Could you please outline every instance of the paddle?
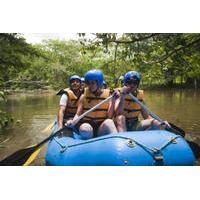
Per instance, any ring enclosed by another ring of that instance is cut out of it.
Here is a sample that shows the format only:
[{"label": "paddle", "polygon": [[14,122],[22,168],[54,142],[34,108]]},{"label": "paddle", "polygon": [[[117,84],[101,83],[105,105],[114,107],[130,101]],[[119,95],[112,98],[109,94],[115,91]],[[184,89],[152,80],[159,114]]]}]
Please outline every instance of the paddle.
[{"label": "paddle", "polygon": [[[129,92],[129,96],[137,103],[141,106],[144,111],[145,111],[151,116],[156,119],[160,122],[163,123],[163,120],[162,120],[148,109],[147,107],[134,96],[130,93]],[[200,145],[192,141],[190,141],[186,140],[193,152],[196,158],[196,159],[200,158]],[[185,137],[185,131],[182,129],[171,123],[168,123],[172,126],[170,127],[166,127],[165,129],[169,131],[177,134],[183,136],[181,137]]]},{"label": "paddle", "polygon": [[[25,164],[30,157],[30,156],[34,154],[34,152],[38,151],[43,145],[54,137],[58,135],[63,131],[66,129],[69,129],[74,130],[73,127],[69,126],[65,126],[59,130],[45,139],[41,142],[40,143],[30,147],[28,147],[24,149],[19,150],[7,157],[1,161],[0,162],[0,166],[20,166]],[[114,96],[112,95],[110,96],[98,104],[81,115],[74,121],[73,126],[77,123],[78,123],[78,121],[84,117],[89,113],[93,111],[103,104],[109,100]]]},{"label": "paddle", "polygon": [[[23,166],[27,166],[31,164],[35,159],[37,157],[41,150],[41,148],[39,148],[39,149],[32,153],[30,157],[28,159],[23,165]],[[52,131],[53,126],[54,128],[54,123],[56,122],[53,122],[49,124],[46,128],[41,131],[43,133],[47,133],[49,135]]]},{"label": "paddle", "polygon": [[[164,121],[158,117],[158,116],[153,113],[141,102],[133,95],[131,93],[127,94],[137,103],[142,107],[142,109],[155,119],[159,121],[159,122],[164,124]],[[169,131],[177,134],[183,136],[181,137],[185,137],[185,131],[182,129],[171,123],[169,123],[171,127],[166,127],[165,129]]]}]

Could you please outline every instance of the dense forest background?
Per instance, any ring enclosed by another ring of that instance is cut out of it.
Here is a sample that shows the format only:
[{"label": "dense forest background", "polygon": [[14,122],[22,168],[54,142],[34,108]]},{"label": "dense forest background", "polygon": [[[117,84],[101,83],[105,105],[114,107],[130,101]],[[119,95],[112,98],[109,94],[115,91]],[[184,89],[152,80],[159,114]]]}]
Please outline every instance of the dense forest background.
[{"label": "dense forest background", "polygon": [[[85,33],[79,33],[79,40],[72,40],[68,41],[62,40],[47,40],[35,45],[27,43],[22,34],[12,33],[0,33],[0,100],[6,100],[6,91],[18,91],[22,89],[32,90],[35,89],[42,89],[46,90],[66,87],[67,80],[69,76],[76,74],[83,76],[86,71],[93,68],[99,68],[104,72],[105,78],[110,87],[116,87],[120,76],[125,74],[128,70],[136,70],[141,74],[142,78],[141,86],[148,88],[157,88],[162,87],[170,88],[177,87],[198,89],[200,86],[200,34],[182,33],[173,34],[149,33],[126,33],[122,34],[112,33],[94,33],[94,39],[89,39]],[[7,123],[8,119],[2,120],[6,113],[0,112],[1,126]]]}]

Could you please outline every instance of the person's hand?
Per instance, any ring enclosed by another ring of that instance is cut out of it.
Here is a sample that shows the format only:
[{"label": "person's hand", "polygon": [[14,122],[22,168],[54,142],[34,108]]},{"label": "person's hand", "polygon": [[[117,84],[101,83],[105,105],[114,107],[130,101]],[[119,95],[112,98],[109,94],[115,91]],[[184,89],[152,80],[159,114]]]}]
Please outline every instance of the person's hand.
[{"label": "person's hand", "polygon": [[113,94],[111,95],[113,95],[112,102],[114,102],[119,98],[120,94],[121,93],[117,90],[114,90]]},{"label": "person's hand", "polygon": [[170,124],[166,121],[160,122],[158,120],[154,120],[154,124],[158,125],[160,128],[164,129],[168,128],[171,128]]},{"label": "person's hand", "polygon": [[125,95],[129,93],[130,89],[129,87],[125,86],[123,86],[121,92],[122,95]]},{"label": "person's hand", "polygon": [[166,121],[160,122],[157,120],[153,118],[151,122],[152,127],[154,125],[155,125],[161,128],[161,129],[170,128],[171,127],[169,123]]},{"label": "person's hand", "polygon": [[68,120],[65,124],[65,126],[72,126],[73,122],[73,120],[72,119]]},{"label": "person's hand", "polygon": [[166,121],[164,121],[159,125],[162,126],[164,128],[171,128],[170,124]]}]

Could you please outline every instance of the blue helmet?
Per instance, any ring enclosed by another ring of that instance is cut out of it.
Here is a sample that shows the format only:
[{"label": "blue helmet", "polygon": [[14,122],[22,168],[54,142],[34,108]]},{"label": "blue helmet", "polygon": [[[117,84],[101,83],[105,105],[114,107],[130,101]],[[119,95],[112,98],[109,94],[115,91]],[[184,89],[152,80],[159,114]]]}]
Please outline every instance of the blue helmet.
[{"label": "blue helmet", "polygon": [[85,75],[85,81],[87,84],[87,81],[97,81],[97,85],[99,89],[103,84],[103,80],[104,79],[103,77],[103,73],[99,70],[95,69],[93,70],[89,70]]},{"label": "blue helmet", "polygon": [[75,79],[80,81],[81,83],[81,79],[78,75],[74,75],[70,77],[69,82],[71,82],[72,80],[76,80]]},{"label": "blue helmet", "polygon": [[138,81],[138,86],[141,79],[141,77],[138,72],[134,71],[130,71],[126,73],[124,77],[124,84],[126,85],[128,80],[132,80],[131,79]]}]

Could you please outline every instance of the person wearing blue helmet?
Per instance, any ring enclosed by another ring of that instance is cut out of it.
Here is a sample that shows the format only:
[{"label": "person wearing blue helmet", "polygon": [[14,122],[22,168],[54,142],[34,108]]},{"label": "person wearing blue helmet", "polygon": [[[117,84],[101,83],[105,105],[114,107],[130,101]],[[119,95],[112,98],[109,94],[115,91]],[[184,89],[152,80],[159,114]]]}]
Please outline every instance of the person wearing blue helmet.
[{"label": "person wearing blue helmet", "polygon": [[[141,80],[141,77],[139,73],[135,71],[130,71],[125,74],[124,79],[124,85],[120,90],[121,94],[119,99],[117,103],[116,115],[116,125],[119,132],[128,131],[140,130],[153,129],[158,129],[160,124],[157,120],[153,119],[150,115],[143,110],[140,105],[133,101],[129,95],[128,94],[130,93],[135,96],[142,102],[144,101],[144,94],[143,90],[139,90],[138,88]],[[138,118],[140,113],[141,113],[144,119],[139,124]],[[169,125],[166,121],[166,125],[169,126]]]},{"label": "person wearing blue helmet", "polygon": [[59,105],[60,105],[58,113],[58,127],[59,129],[63,127],[63,125],[67,120],[71,119],[75,116],[77,109],[78,105],[78,101],[82,93],[81,84],[81,79],[78,75],[74,75],[69,78],[69,83],[70,87],[59,91],[58,95],[61,95],[61,97]]},{"label": "person wearing blue helmet", "polygon": [[[84,139],[89,139],[93,137],[111,133],[116,133],[117,131],[116,127],[113,120],[112,119],[114,112],[116,98],[114,97],[108,102],[106,102],[92,112],[88,113],[89,114],[82,119],[76,126],[77,129],[79,129],[79,132],[83,140]],[[111,93],[109,89],[104,89],[102,88],[103,84],[103,73],[99,70],[95,69],[93,70],[89,70],[85,75],[85,83],[87,87],[85,88],[84,92],[81,96],[80,98],[78,107],[77,112],[73,120],[68,120],[67,125],[73,124],[74,121],[84,112],[92,108],[103,100],[109,97]]]}]

